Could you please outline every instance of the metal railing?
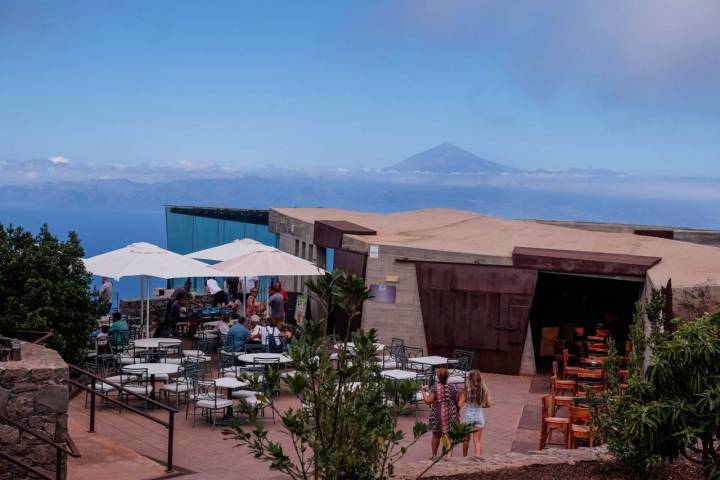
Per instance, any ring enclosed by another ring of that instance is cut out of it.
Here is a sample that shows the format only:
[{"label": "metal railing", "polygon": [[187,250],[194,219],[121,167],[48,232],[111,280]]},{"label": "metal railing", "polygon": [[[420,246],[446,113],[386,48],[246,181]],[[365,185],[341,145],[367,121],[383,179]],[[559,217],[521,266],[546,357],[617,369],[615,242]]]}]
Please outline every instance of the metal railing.
[{"label": "metal railing", "polygon": [[[17,422],[1,414],[0,415],[0,420],[24,433],[32,436],[38,439],[45,444],[54,447],[56,452],[55,463],[56,470],[55,475],[55,480],[61,480],[63,471],[62,466],[64,453],[72,457],[77,458],[81,456],[76,447],[68,435],[67,443],[70,449],[59,443],[57,443],[47,436],[31,430]],[[53,478],[37,468],[24,462],[12,455],[0,450],[0,457],[41,478],[48,480],[53,480]]]},{"label": "metal railing", "polygon": [[[93,373],[73,365],[69,365],[70,370],[76,373],[89,377],[90,381],[90,387],[73,378],[68,380],[69,384],[86,391],[91,395],[90,402],[90,414],[89,433],[95,433],[96,395],[107,401],[163,426],[168,429],[167,457],[166,466],[166,472],[173,472],[174,415],[179,411],[178,410],[163,403],[144,395],[133,392],[116,383],[107,380]],[[96,390],[98,382],[109,385],[124,393],[131,395],[144,401],[148,404],[168,412],[168,421],[161,420],[139,409],[118,400]]]},{"label": "metal railing", "polygon": [[17,338],[35,344],[46,346],[54,334],[51,332],[40,331],[24,330],[19,330],[15,329],[8,332],[12,334]]}]

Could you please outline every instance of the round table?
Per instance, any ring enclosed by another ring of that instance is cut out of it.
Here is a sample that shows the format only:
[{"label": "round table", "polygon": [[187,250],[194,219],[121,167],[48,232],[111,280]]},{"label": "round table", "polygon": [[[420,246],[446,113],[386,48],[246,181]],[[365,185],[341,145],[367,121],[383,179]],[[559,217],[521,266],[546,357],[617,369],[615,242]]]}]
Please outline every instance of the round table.
[{"label": "round table", "polygon": [[133,342],[136,347],[143,348],[158,349],[160,343],[177,345],[182,343],[182,339],[170,338],[145,338],[143,339],[137,339]]},{"label": "round table", "polygon": [[[232,400],[232,390],[246,387],[250,384],[247,382],[241,381],[236,378],[232,377],[223,377],[214,380],[216,387],[225,388],[227,391],[227,398]],[[233,407],[231,406],[226,409],[225,419],[230,420],[233,418]]]},{"label": "round table", "polygon": [[123,367],[123,370],[138,370],[142,369],[147,371],[148,376],[150,376],[150,381],[153,385],[150,395],[150,399],[155,399],[155,388],[154,390],[155,375],[164,374],[177,374],[180,365],[165,363],[138,363],[136,364],[130,364]]},{"label": "round table", "polygon": [[254,363],[256,359],[272,361],[277,361],[282,364],[291,363],[292,359],[283,354],[275,353],[258,352],[256,353],[251,353],[241,354],[237,356],[238,360],[244,363]]}]

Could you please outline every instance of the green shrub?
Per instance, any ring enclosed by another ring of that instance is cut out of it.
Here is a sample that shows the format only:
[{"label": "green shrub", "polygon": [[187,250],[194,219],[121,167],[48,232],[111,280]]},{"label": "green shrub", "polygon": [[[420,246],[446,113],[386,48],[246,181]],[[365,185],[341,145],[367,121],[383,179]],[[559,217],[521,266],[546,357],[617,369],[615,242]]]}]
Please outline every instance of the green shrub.
[{"label": "green shrub", "polygon": [[66,241],[60,241],[49,232],[46,224],[35,236],[21,228],[0,226],[0,333],[16,329],[52,332],[50,347],[58,351],[67,362],[76,363],[82,359],[89,344],[89,334],[95,326],[101,306],[90,294],[89,288],[91,277],[85,269],[82,259],[84,253],[77,235],[71,231]]}]

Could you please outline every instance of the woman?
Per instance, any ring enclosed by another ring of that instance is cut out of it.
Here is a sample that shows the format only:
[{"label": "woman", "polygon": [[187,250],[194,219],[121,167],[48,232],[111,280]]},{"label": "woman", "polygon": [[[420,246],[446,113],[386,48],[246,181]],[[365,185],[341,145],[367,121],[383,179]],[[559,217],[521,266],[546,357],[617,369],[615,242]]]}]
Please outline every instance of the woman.
[{"label": "woman", "polygon": [[458,392],[456,386],[452,384],[447,385],[448,375],[448,370],[444,367],[438,367],[436,371],[437,382],[429,389],[427,385],[423,385],[422,390],[423,399],[431,408],[429,420],[432,432],[432,440],[431,444],[432,452],[432,458],[436,457],[438,448],[442,439],[445,448],[449,450],[448,457],[452,457],[452,446],[448,436],[450,429],[451,423],[458,420],[459,401]]},{"label": "woman", "polygon": [[265,305],[257,301],[258,292],[257,288],[252,288],[246,300],[246,317],[250,318],[254,315],[261,315],[265,309]]},{"label": "woman", "polygon": [[467,456],[471,436],[474,444],[475,457],[480,457],[482,453],[481,444],[481,438],[483,429],[485,425],[485,420],[483,408],[489,408],[491,405],[489,392],[482,378],[481,371],[474,369],[469,372],[464,390],[460,396],[460,404],[465,406],[462,422],[473,427],[473,432],[464,439],[463,444],[463,456]]}]

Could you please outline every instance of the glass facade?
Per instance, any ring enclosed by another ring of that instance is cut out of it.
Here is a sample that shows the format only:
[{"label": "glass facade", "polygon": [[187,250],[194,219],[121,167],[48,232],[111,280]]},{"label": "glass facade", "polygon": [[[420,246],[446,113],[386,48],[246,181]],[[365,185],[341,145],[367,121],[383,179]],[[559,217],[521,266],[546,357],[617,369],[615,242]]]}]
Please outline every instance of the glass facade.
[{"label": "glass facade", "polygon": [[[250,238],[269,246],[278,247],[279,243],[278,235],[270,231],[268,227],[268,219],[269,211],[265,210],[234,209],[178,206],[166,206],[165,211],[167,242],[167,249],[180,254],[185,254],[228,243],[236,239]],[[193,290],[202,290],[204,279],[194,279]],[[267,289],[268,278],[261,278],[261,297]],[[169,284],[174,287],[182,284],[185,279],[176,279]]]}]

